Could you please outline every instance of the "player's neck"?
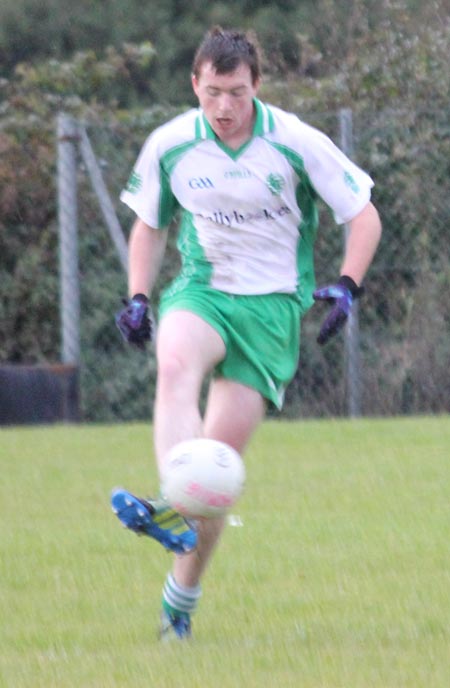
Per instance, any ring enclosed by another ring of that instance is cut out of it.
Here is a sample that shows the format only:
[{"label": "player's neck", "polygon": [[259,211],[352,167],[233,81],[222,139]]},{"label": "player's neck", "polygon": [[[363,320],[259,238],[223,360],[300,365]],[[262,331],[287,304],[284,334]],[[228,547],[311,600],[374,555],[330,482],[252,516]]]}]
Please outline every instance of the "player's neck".
[{"label": "player's neck", "polygon": [[252,135],[252,130],[244,135],[237,136],[224,139],[223,138],[219,139],[223,145],[230,149],[235,151],[239,149],[244,145],[251,139]]},{"label": "player's neck", "polygon": [[256,112],[254,107],[252,114],[247,123],[236,131],[232,132],[228,135],[223,133],[219,136],[216,131],[216,135],[223,145],[230,149],[235,151],[239,149],[244,145],[252,138],[256,116]]}]

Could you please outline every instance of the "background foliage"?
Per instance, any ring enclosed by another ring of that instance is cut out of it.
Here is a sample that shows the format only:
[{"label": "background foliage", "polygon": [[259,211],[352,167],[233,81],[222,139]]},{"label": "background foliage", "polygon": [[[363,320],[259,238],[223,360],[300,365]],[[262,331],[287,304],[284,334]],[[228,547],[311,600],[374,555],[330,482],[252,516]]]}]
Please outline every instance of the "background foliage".
[{"label": "background foliage", "polygon": [[[153,128],[193,102],[189,84],[190,65],[197,42],[212,23],[255,28],[265,52],[262,98],[292,110],[337,140],[336,111],[347,106],[354,112],[357,161],[376,178],[375,199],[384,223],[385,237],[371,272],[367,297],[361,310],[365,383],[364,410],[371,413],[449,410],[450,384],[448,368],[450,319],[446,298],[450,284],[448,258],[450,129],[449,124],[450,75],[448,68],[450,37],[448,0],[426,3],[396,0],[336,2],[329,0],[293,2],[211,2],[138,3],[133,0],[70,4],[65,0],[3,0],[0,15],[0,361],[18,363],[57,362],[60,354],[57,238],[55,116],[62,109],[87,122],[111,192],[116,199],[143,140]],[[148,386],[154,375],[145,358],[131,356],[119,342],[111,320],[125,288],[125,279],[101,221],[83,167],[79,167],[81,225],[80,268],[82,278],[83,338],[82,393],[85,419],[137,418],[149,415]],[[323,351],[314,344],[319,315],[312,314],[304,321],[304,359],[289,392],[286,415],[315,415],[344,413],[342,341],[334,342]],[[324,209],[317,253],[319,280],[333,279],[338,268],[342,240]],[[166,281],[178,263],[171,244],[160,282]],[[118,206],[122,225],[127,228],[132,218]]]}]

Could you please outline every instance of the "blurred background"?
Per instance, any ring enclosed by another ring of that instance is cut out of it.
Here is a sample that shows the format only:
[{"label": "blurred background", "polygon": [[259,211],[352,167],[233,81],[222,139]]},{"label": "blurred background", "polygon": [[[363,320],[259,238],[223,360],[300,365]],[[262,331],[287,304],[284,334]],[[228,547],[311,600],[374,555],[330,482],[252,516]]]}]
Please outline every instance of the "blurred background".
[{"label": "blurred background", "polygon": [[[110,422],[151,418],[155,375],[153,351],[142,354],[128,349],[120,339],[113,317],[126,293],[126,275],[118,251],[112,241],[81,135],[86,133],[99,175],[126,239],[134,216],[117,200],[145,138],[156,126],[195,103],[190,86],[190,69],[194,52],[205,31],[213,24],[256,30],[264,55],[264,80],[260,98],[285,108],[324,131],[376,180],[373,199],[385,225],[382,244],[366,280],[366,292],[351,330],[322,350],[315,341],[324,312],[318,305],[304,318],[300,366],[287,394],[283,418],[443,413],[450,411],[450,199],[450,0],[423,3],[418,0],[349,0],[343,3],[326,0],[201,2],[113,0],[71,3],[66,0],[3,0],[0,9],[0,423],[69,421]],[[343,253],[344,229],[335,225],[326,206],[320,206],[321,223],[316,248],[316,279],[321,284],[336,278]],[[175,225],[155,295],[178,268]],[[62,218],[69,209],[76,242],[63,248]],[[67,252],[72,257],[69,267],[76,279],[62,297]],[[61,135],[59,113],[66,113],[73,130]],[[63,337],[63,327],[72,331],[72,348]]]}]

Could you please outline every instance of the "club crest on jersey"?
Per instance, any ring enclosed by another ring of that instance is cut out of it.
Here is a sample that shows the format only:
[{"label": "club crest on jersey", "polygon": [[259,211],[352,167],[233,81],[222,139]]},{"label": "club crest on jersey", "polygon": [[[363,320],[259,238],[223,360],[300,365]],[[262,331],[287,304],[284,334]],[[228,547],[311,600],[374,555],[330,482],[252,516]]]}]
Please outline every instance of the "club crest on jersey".
[{"label": "club crest on jersey", "polygon": [[266,179],[266,184],[269,189],[273,195],[278,196],[280,195],[285,185],[285,181],[284,177],[278,174],[270,173]]}]

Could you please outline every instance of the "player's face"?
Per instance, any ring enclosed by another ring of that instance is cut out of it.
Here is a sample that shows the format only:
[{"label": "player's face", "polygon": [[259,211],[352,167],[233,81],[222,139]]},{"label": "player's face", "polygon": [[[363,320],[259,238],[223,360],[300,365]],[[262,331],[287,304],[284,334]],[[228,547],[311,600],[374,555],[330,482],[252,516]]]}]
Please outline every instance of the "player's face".
[{"label": "player's face", "polygon": [[253,99],[258,91],[260,80],[253,84],[250,69],[246,64],[241,63],[234,72],[225,74],[218,74],[210,62],[203,64],[198,77],[192,75],[192,82],[193,88],[206,117],[213,130],[223,143],[233,148],[237,148],[250,138],[253,129],[254,117],[254,108]]}]

